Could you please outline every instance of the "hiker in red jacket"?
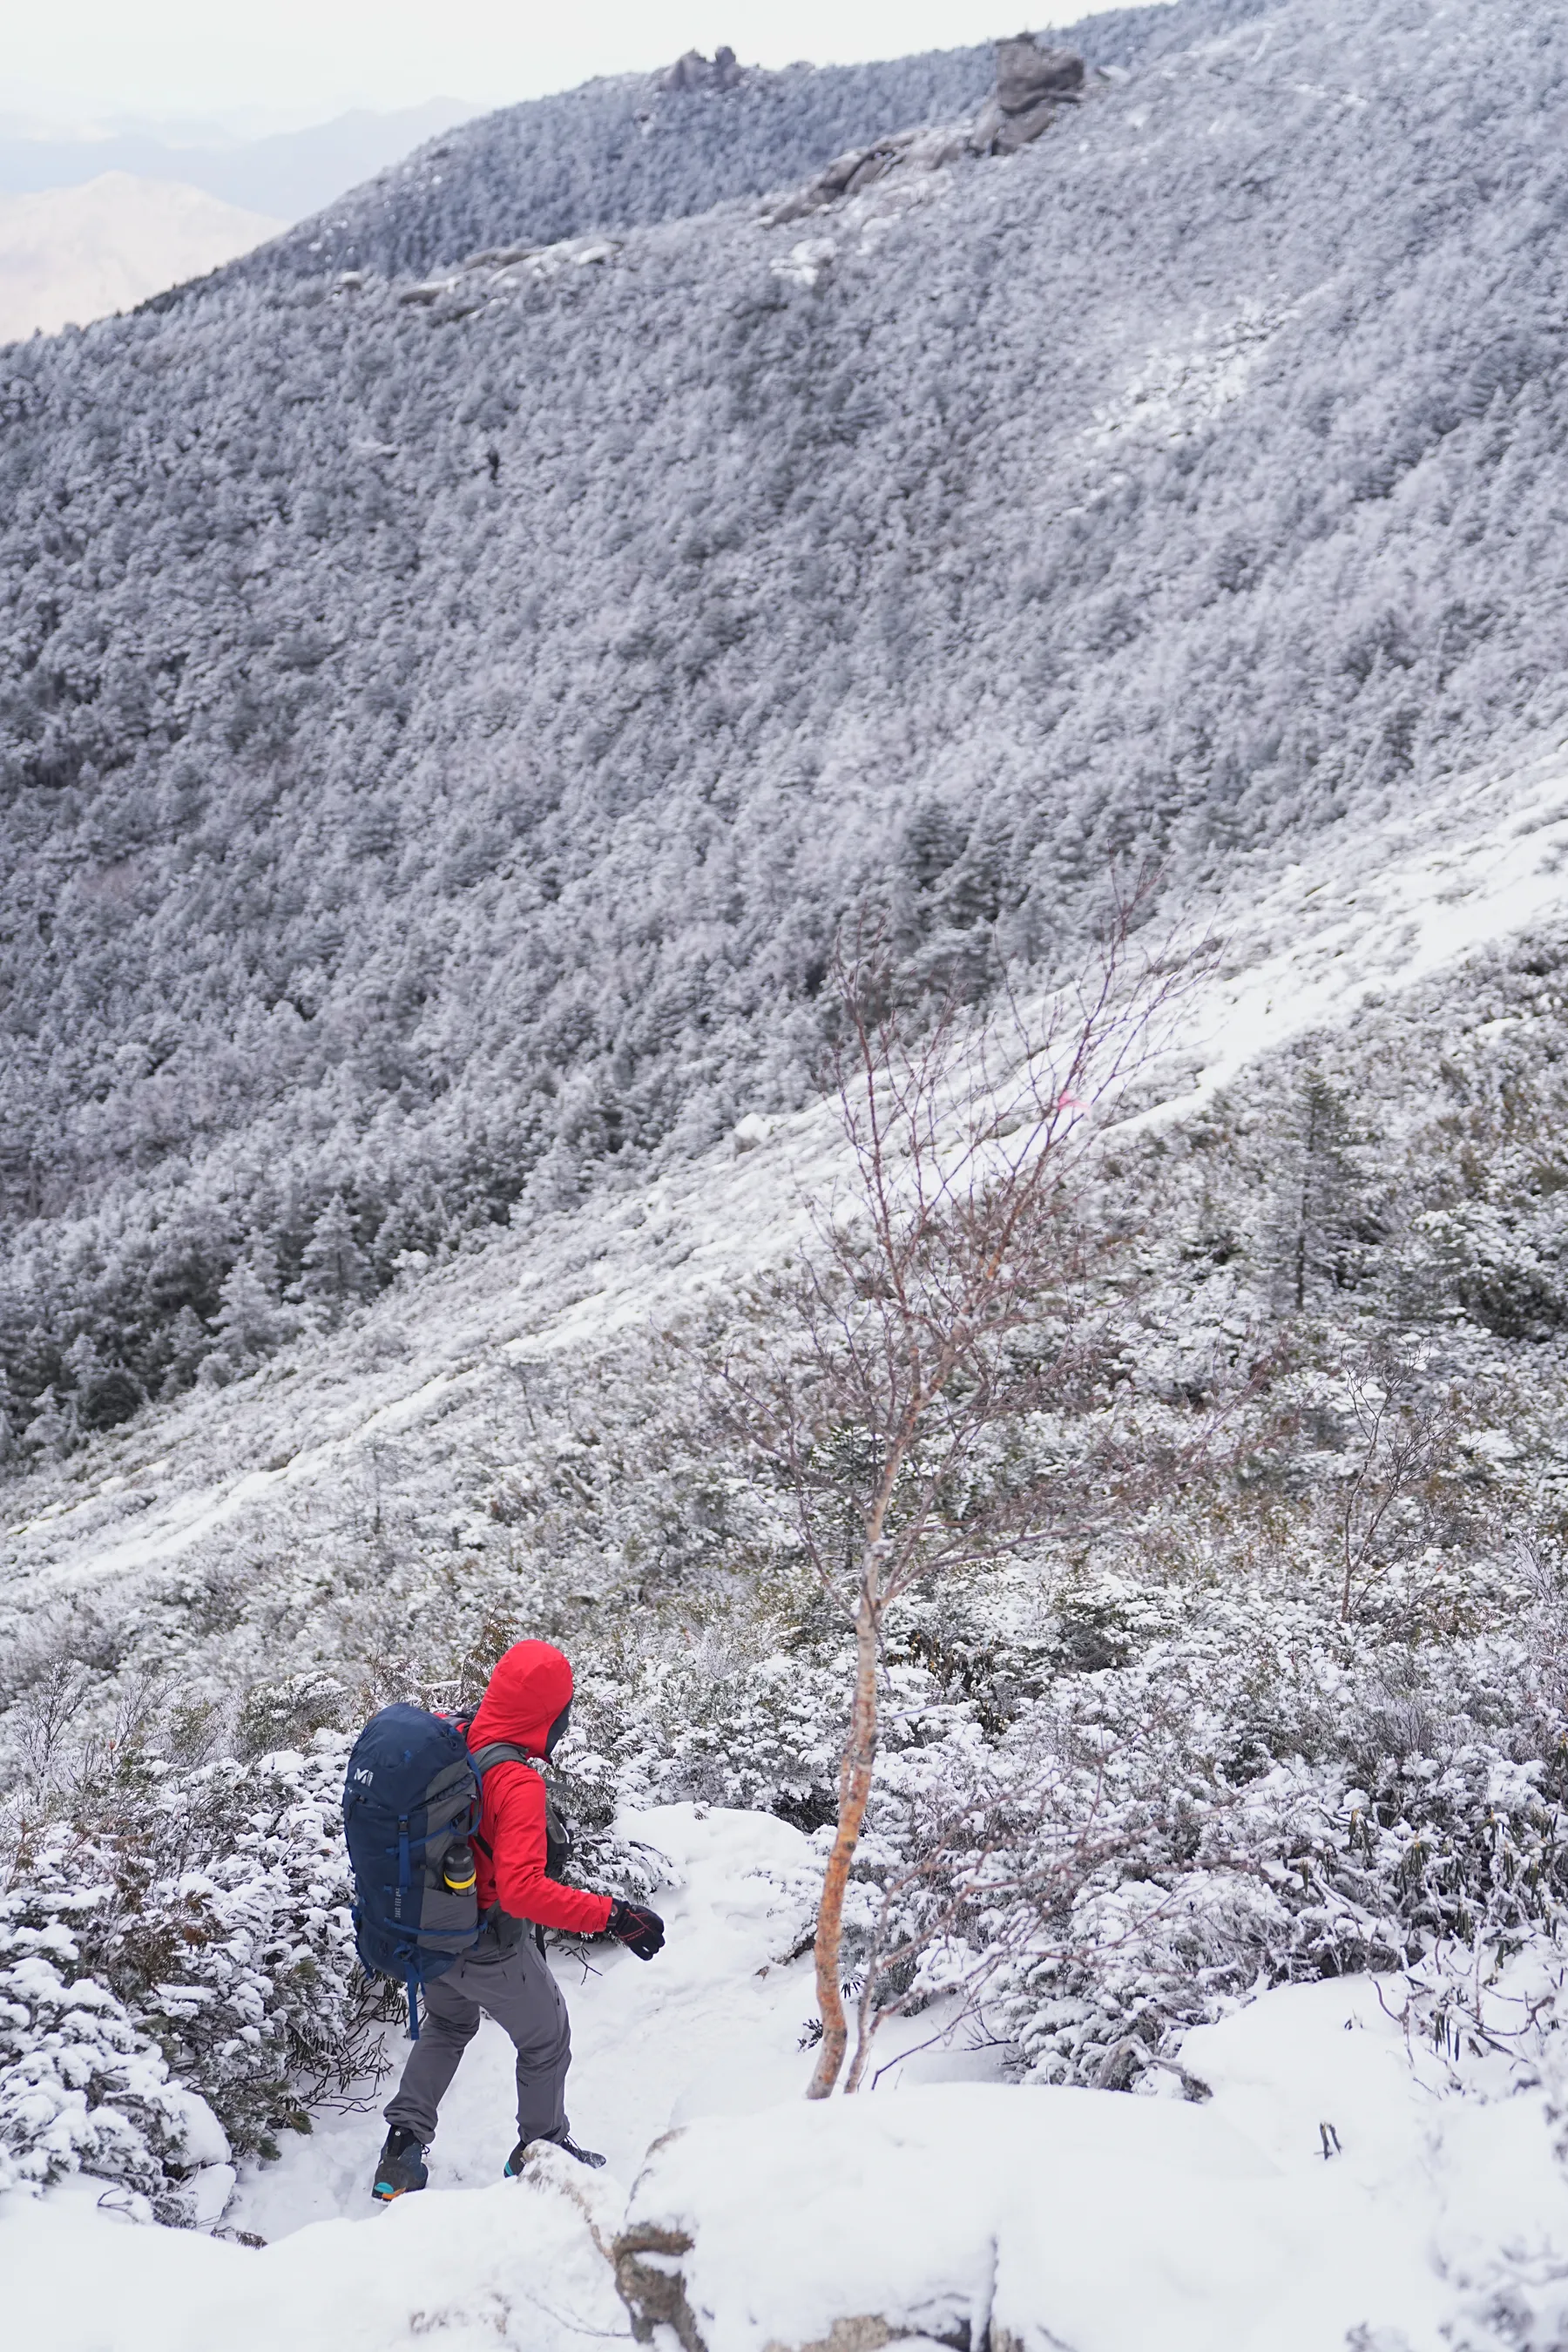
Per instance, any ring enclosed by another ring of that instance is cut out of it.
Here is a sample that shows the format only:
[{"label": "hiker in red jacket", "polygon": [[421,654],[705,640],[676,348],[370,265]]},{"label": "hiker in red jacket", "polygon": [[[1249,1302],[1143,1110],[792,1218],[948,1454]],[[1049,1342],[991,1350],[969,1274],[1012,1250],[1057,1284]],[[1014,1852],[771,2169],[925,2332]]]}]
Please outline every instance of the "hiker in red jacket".
[{"label": "hiker in red jacket", "polygon": [[604,2157],[577,2146],[569,2136],[563,2093],[572,2051],[566,2006],[543,1955],[543,1928],[616,1937],[644,1960],[653,1958],[664,1942],[663,1922],[652,1910],[560,1884],[552,1873],[565,1863],[564,1836],[554,1855],[544,1782],[531,1762],[511,1759],[486,1763],[483,1751],[500,1742],[548,1759],[568,1727],[574,1688],[571,1664],[552,1644],[530,1639],[512,1645],[499,1662],[465,1737],[482,1774],[482,1816],[474,1844],[482,1931],[476,1946],[425,1988],[425,2024],[384,2115],[389,2126],[372,2193],[382,2201],[426,2185],[425,2152],[435,2135],[438,2105],[484,2012],[501,2024],[515,2046],[519,2141],[504,2169],[514,2177],[531,2141],[548,2139],[587,2166],[602,2167]]}]

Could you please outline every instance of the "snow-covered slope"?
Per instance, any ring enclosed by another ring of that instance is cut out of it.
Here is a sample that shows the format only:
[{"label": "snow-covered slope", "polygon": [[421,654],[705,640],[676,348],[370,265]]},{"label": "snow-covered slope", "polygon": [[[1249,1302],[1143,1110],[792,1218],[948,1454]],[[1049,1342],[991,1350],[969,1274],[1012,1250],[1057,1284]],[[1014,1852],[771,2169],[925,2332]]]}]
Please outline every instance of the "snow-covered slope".
[{"label": "snow-covered slope", "polygon": [[[443,1425],[442,1463],[474,1443],[506,1367],[604,1360],[653,1331],[742,1297],[809,1238],[808,1203],[847,1172],[834,1108],[819,1100],[787,1117],[748,1112],[718,1147],[638,1186],[513,1225],[445,1265],[409,1266],[395,1292],[346,1333],[305,1339],[284,1360],[231,1389],[207,1387],[100,1443],[64,1491],[58,1470],[12,1490],[23,1512],[7,1529],[6,1578],[33,1599],[110,1581],[118,1591],[214,1540],[241,1546],[272,1508],[352,1483],[378,1447],[411,1445]],[[1187,992],[1139,1076],[1131,1130],[1191,1120],[1261,1057],[1286,1055],[1301,1037],[1351,1029],[1368,1001],[1397,1020],[1402,993],[1431,983],[1440,1003],[1468,994],[1468,959],[1540,930],[1555,939],[1568,921],[1568,747],[1527,771],[1474,779],[1444,802],[1322,847],[1256,898],[1199,904],[1175,942],[1211,950],[1203,980]],[[30,1493],[53,1497],[38,1516],[26,1516]]]},{"label": "snow-covered slope", "polygon": [[241,1257],[265,1288],[300,1281],[320,1221],[347,1218],[359,1286],[387,1282],[401,1255],[576,1196],[605,1172],[700,1151],[747,1110],[803,1102],[822,1045],[821,971],[837,920],[882,908],[909,987],[984,994],[1010,960],[1070,959],[1111,866],[1159,858],[1173,892],[1262,887],[1321,835],[1342,840],[1549,751],[1561,734],[1562,367],[1555,272],[1561,30],[1524,0],[1413,21],[1402,7],[1182,0],[1148,47],[1019,155],[925,150],[805,219],[746,203],[421,278],[226,278],[193,299],[8,361],[0,564],[10,648],[0,732],[5,792],[5,1278],[0,1338],[19,1433],[41,1399],[99,1427],[200,1366]]},{"label": "snow-covered slope", "polygon": [[151,295],[208,272],[277,235],[285,223],[278,218],[239,208],[187,184],[153,180],[110,170],[72,187],[0,196],[0,344],[38,332],[50,336],[68,322],[80,325],[134,307]]}]

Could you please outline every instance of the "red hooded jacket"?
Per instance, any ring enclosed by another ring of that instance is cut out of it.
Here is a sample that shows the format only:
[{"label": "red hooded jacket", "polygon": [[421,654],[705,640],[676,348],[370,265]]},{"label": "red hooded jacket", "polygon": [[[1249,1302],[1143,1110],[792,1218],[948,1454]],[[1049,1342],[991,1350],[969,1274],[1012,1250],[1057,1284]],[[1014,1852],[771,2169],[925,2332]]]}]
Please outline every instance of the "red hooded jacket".
[{"label": "red hooded jacket", "polygon": [[[613,1898],[563,1885],[548,1878],[544,1781],[531,1764],[507,1759],[491,1767],[483,1778],[482,1846],[476,1845],[477,1891],[481,1915],[497,1900],[507,1915],[560,1929],[592,1934],[605,1929]],[[527,1639],[510,1647],[499,1660],[468,1733],[470,1749],[477,1750],[492,1742],[507,1742],[542,1758],[550,1728],[573,1697],[573,1672],[566,1657],[550,1643]]]}]

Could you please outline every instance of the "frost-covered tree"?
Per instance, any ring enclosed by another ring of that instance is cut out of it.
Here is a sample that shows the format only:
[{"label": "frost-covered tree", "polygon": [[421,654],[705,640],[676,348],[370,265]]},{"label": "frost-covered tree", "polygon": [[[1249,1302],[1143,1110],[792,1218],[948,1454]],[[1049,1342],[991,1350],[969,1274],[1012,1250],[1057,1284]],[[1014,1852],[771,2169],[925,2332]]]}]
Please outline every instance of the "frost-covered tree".
[{"label": "frost-covered tree", "polygon": [[299,1283],[300,1296],[309,1300],[340,1302],[363,1297],[371,1286],[370,1267],[356,1240],[350,1213],[341,1192],[334,1193],[316,1221],[301,1254],[301,1268]]},{"label": "frost-covered tree", "polygon": [[289,1326],[279,1303],[277,1271],[268,1251],[261,1246],[237,1261],[221,1286],[216,1318],[216,1343],[207,1361],[231,1375],[247,1369],[272,1346]]},{"label": "frost-covered tree", "polygon": [[1354,1287],[1366,1270],[1369,1254],[1383,1236],[1373,1177],[1365,1163],[1363,1137],[1358,1132],[1342,1095],[1316,1069],[1305,1071],[1293,1108],[1288,1151],[1280,1171],[1277,1218],[1285,1293],[1297,1314],[1320,1301],[1326,1286],[1340,1290]]}]

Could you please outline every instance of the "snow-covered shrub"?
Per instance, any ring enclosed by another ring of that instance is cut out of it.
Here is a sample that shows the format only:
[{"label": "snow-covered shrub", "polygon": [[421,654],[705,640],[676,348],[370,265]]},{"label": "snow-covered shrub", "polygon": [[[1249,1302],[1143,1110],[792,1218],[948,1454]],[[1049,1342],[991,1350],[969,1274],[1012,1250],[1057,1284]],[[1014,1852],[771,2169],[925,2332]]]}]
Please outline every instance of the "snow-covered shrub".
[{"label": "snow-covered shrub", "polygon": [[346,1739],[322,1730],[308,1752],[283,1751],[242,1766],[226,1758],[190,1770],[169,1770],[149,1755],[128,1759],[100,1795],[96,1813],[50,1821],[24,1842],[0,1906],[5,2003],[0,2032],[0,2140],[30,2179],[77,2168],[126,2180],[178,2215],[172,2182],[212,2152],[192,2154],[202,2094],[236,2152],[275,2153],[279,2131],[308,2128],[311,2104],[362,2085],[379,2065],[375,2023],[387,2011],[385,1989],[366,1979],[354,1954],[340,1808]]},{"label": "snow-covered shrub", "polygon": [[662,1881],[665,1859],[619,1822],[624,1783],[611,1759],[579,1735],[564,1742],[548,1776],[553,1798],[572,1834],[572,1855],[562,1875],[567,1883],[635,1900],[647,1897]]},{"label": "snow-covered shrub", "polygon": [[[1397,1617],[1391,1630],[1342,1628],[1332,1612],[1278,1592],[1166,1591],[1123,1610],[1121,1663],[1053,1675],[1049,1616],[1018,1637],[997,1594],[974,1593],[917,1632],[915,1646],[943,1671],[907,1679],[880,1764],[846,1948],[858,1984],[871,1983],[869,2012],[956,1999],[972,2032],[1011,2045],[1016,2068],[1037,2080],[1126,2085],[1166,2059],[1180,2031],[1258,1984],[1412,1966],[1437,1948],[1481,1942],[1504,1956],[1568,1924],[1559,1712],[1540,1703],[1537,1639],[1551,1643],[1553,1617],[1517,1637],[1412,1644]],[[1081,1587],[1066,1597],[1072,1619],[1095,1603]]]},{"label": "snow-covered shrub", "polygon": [[133,2021],[121,2002],[96,1978],[77,1974],[81,1951],[59,1917],[41,1930],[0,1921],[0,2188],[43,2187],[76,2169],[112,2182],[147,2199],[160,2219],[177,2222],[189,2218],[184,2184],[203,2165],[225,2161],[230,2150],[224,2134],[206,2101],[173,2078],[159,2042]]},{"label": "snow-covered shrub", "polygon": [[[1550,2251],[1532,2256],[1521,2248],[1500,2257],[1486,2277],[1463,2281],[1458,2316],[1446,2324],[1444,2332],[1454,2352],[1559,2352],[1568,2338],[1568,2264]],[[1352,2338],[1349,2352],[1363,2352],[1363,2347]],[[1368,2342],[1364,2352],[1379,2352],[1379,2347]]]},{"label": "snow-covered shrub", "polygon": [[664,1671],[656,1681],[652,1716],[662,1750],[659,1784],[668,1796],[771,1811],[809,1831],[834,1817],[834,1789],[843,1737],[844,1667],[821,1652],[774,1653],[753,1664],[716,1675],[701,1664]]}]

